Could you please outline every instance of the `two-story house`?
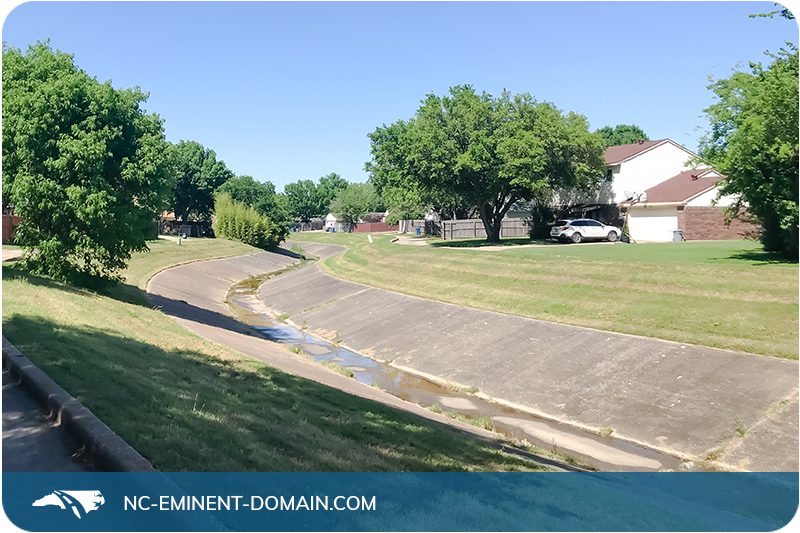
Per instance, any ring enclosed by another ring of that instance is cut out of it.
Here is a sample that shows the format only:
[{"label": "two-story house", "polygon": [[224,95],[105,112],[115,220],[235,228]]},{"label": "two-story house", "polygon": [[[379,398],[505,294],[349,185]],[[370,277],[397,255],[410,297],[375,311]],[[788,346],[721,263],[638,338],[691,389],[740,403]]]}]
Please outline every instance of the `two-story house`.
[{"label": "two-story house", "polygon": [[[593,211],[608,222],[621,221],[627,213],[631,237],[637,241],[663,242],[673,240],[676,230],[681,230],[685,239],[733,239],[740,238],[756,229],[749,224],[737,220],[727,227],[725,223],[725,209],[735,200],[730,197],[719,197],[719,183],[724,177],[706,165],[697,164],[697,155],[669,138],[608,147],[605,152],[606,171],[605,182]],[[588,211],[586,216],[592,216],[594,212]]]}]

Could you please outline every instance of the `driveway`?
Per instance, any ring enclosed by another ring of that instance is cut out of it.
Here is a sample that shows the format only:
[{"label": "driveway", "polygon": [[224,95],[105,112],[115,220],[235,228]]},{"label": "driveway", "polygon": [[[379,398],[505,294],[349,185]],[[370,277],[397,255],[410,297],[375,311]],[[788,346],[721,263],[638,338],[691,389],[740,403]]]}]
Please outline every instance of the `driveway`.
[{"label": "driveway", "polygon": [[[592,431],[605,433],[694,461],[715,460],[718,465],[744,470],[791,471],[798,470],[798,365],[793,361],[569,326],[464,307],[409,296],[337,279],[313,265],[276,277],[264,284],[258,293],[266,305],[276,312],[288,314],[294,323],[307,325],[311,332],[338,339],[349,348],[419,374],[466,387],[476,387],[482,395],[538,415]],[[323,258],[338,252],[335,246],[302,243],[304,249]]]}]

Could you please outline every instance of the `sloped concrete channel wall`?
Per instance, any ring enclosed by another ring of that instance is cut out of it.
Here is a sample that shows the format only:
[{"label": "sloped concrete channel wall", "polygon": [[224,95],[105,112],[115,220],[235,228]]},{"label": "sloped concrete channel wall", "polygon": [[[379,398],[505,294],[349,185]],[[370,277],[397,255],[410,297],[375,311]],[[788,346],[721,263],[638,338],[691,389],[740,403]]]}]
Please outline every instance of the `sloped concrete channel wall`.
[{"label": "sloped concrete channel wall", "polygon": [[[711,459],[731,468],[759,471],[796,471],[798,446],[797,411],[798,362],[557,324],[435,302],[340,280],[312,265],[275,278],[262,285],[259,295],[269,308],[289,315],[294,323],[307,324],[311,332],[339,338],[347,347],[398,367],[459,385],[477,387],[484,396],[538,415],[593,431],[613,431],[613,435],[693,461]],[[335,247],[300,243],[308,252],[325,257],[338,252]]]},{"label": "sloped concrete channel wall", "polygon": [[405,401],[377,388],[360,383],[349,377],[336,373],[306,357],[300,356],[258,334],[255,330],[235,319],[225,301],[229,291],[233,285],[248,278],[280,270],[298,261],[287,255],[263,252],[250,255],[204,261],[181,265],[162,271],[151,279],[147,287],[148,297],[152,303],[189,330],[208,340],[227,346],[286,372],[335,388],[350,394],[381,403],[454,428],[501,449],[521,455],[556,470],[574,470],[570,465],[522,451],[510,449],[490,432]]}]

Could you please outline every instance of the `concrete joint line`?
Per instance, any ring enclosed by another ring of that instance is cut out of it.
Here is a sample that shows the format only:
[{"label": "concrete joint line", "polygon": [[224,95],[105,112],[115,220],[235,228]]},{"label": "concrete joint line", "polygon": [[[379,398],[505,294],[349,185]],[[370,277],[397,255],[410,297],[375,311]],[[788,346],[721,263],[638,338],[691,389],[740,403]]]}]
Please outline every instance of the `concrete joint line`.
[{"label": "concrete joint line", "polygon": [[293,316],[298,317],[313,312],[337,302],[347,299],[368,291],[372,288],[365,288],[356,292],[347,294],[339,297],[331,299],[319,304],[302,310]]},{"label": "concrete joint line", "polygon": [[101,468],[110,471],[133,472],[152,472],[157,471],[150,463],[75,398],[69,394],[26,357],[3,336],[2,343],[3,367],[7,368],[12,377],[20,382],[49,412],[54,421],[75,436]]}]

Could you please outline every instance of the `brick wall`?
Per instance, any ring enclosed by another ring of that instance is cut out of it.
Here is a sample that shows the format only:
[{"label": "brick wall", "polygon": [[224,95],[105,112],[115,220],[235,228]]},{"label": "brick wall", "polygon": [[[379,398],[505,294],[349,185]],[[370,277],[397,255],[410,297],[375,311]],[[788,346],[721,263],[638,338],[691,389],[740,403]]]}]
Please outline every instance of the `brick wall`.
[{"label": "brick wall", "polygon": [[16,228],[20,221],[20,217],[13,215],[2,215],[2,243],[5,244],[13,242],[14,237]]},{"label": "brick wall", "polygon": [[729,226],[725,225],[724,207],[693,207],[687,206],[682,209],[678,207],[678,226],[682,230],[686,240],[722,240],[739,239],[754,235],[758,229],[755,225],[735,218]]}]

